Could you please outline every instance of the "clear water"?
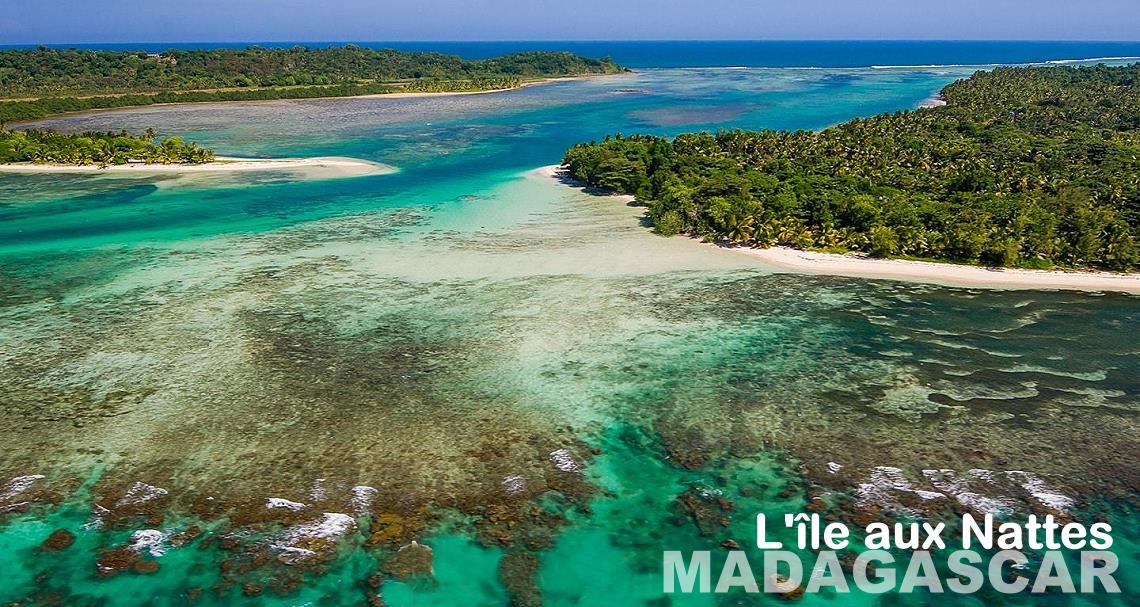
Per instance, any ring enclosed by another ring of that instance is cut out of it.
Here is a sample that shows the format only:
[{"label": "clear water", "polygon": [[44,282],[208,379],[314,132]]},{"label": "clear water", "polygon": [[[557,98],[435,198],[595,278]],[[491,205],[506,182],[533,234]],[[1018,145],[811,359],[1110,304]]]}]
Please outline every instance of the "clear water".
[{"label": "clear water", "polygon": [[[1125,596],[950,597],[961,604],[1125,604],[1137,589],[1136,449],[1140,362],[1135,340],[1140,305],[1135,297],[1107,294],[975,290],[775,273],[742,257],[648,233],[635,208],[555,183],[532,170],[558,162],[565,146],[616,131],[666,133],[723,127],[814,129],[857,116],[913,107],[972,69],[654,69],[627,76],[552,84],[499,94],[423,99],[360,99],[155,107],[61,118],[49,123],[60,129],[123,128],[185,134],[226,154],[256,156],[350,155],[399,166],[396,175],[305,182],[276,174],[229,178],[0,175],[0,507],[20,506],[0,516],[1,603],[84,605],[198,604],[347,605],[382,599],[387,605],[659,605],[661,550],[715,549],[728,538],[748,545],[754,513],[796,512],[815,495],[909,509],[913,489],[942,491],[951,504],[980,494],[1019,515],[1044,507],[1023,472],[1074,501],[1065,507],[1078,517],[1105,516],[1115,525]],[[923,475],[927,469],[989,470],[999,482],[948,484]],[[124,555],[160,564],[156,571],[98,572]],[[413,539],[433,549],[432,575],[403,575],[415,568]],[[56,529],[70,529],[77,541],[62,552],[38,547]],[[668,604],[737,604],[747,597],[673,596]],[[873,604],[875,597],[802,598],[804,604]],[[882,604],[926,604],[930,595],[878,598]],[[895,467],[911,486],[884,481],[883,467]],[[43,474],[21,491],[8,479]]]}]

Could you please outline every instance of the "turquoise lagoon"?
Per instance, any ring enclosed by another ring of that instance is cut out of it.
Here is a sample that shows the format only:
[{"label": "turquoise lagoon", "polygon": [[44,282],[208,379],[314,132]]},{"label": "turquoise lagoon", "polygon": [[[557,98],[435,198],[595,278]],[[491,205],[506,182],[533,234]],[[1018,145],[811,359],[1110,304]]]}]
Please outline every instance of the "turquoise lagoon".
[{"label": "turquoise lagoon", "polygon": [[[670,133],[719,128],[817,129],[857,116],[915,107],[973,68],[665,69],[481,95],[166,106],[58,118],[50,126],[66,130],[155,128],[197,140],[228,156],[354,156],[397,166],[395,174],[323,181],[271,173],[235,176],[0,176],[0,605],[732,605],[782,602],[775,597],[661,595],[661,550],[722,550],[727,539],[750,545],[755,513],[799,512],[816,498],[834,515],[946,516],[967,508],[1015,517],[1050,509],[1114,524],[1124,596],[805,596],[804,605],[1036,604],[1125,606],[1140,588],[1140,529],[1136,515],[1140,299],[1119,294],[981,290],[779,273],[715,248],[649,234],[636,207],[554,182],[534,169],[557,163],[566,146],[614,132]],[[40,547],[59,528],[76,536],[65,550]],[[432,547],[430,576],[417,546]]]}]

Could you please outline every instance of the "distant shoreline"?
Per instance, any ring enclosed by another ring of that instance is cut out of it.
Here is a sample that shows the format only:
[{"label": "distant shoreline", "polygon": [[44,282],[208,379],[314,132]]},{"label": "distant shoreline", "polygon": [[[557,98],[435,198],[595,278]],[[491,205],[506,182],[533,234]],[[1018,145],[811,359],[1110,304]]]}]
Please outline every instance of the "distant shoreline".
[{"label": "distant shoreline", "polygon": [[[738,255],[745,255],[770,268],[798,273],[892,280],[949,286],[998,289],[1032,289],[1121,292],[1140,295],[1140,274],[1126,274],[1098,271],[1037,270],[1013,268],[993,268],[951,263],[943,263],[872,257],[863,253],[836,254],[795,249],[787,247],[753,248],[732,243],[706,243],[689,236],[680,235],[675,237]],[[536,172],[567,186],[581,188],[566,176],[562,166],[553,165],[539,168]],[[633,196],[617,195],[622,200],[631,201]]]},{"label": "distant shoreline", "polygon": [[410,92],[373,93],[356,95],[338,95],[310,97],[263,99],[184,101],[165,102],[105,108],[94,108],[54,114],[41,118],[15,121],[8,124],[8,128],[21,128],[31,125],[39,125],[63,118],[133,110],[144,108],[186,105],[197,105],[206,106],[211,104],[242,105],[345,99],[377,99],[381,98],[402,99],[479,95],[508,92],[530,87],[563,82],[633,74],[637,72],[630,71],[614,74],[587,74],[572,76],[553,77],[523,82],[516,86],[503,88],[467,91]]},{"label": "distant shoreline", "polygon": [[477,95],[515,91],[520,89],[566,81],[574,81],[620,75],[624,74],[591,74],[587,75],[554,77],[525,82],[513,87],[472,91],[415,92],[401,92],[373,94],[342,97],[324,97],[315,99],[392,98],[402,99],[411,98]]},{"label": "distant shoreline", "polygon": [[102,167],[98,165],[69,165],[28,163],[0,164],[0,173],[50,174],[75,173],[85,174],[134,173],[167,174],[215,173],[227,173],[249,171],[292,171],[303,170],[312,172],[314,177],[334,178],[389,174],[399,171],[395,167],[364,160],[342,157],[285,158],[265,159],[219,157],[213,162],[198,164],[157,164],[133,163]]}]

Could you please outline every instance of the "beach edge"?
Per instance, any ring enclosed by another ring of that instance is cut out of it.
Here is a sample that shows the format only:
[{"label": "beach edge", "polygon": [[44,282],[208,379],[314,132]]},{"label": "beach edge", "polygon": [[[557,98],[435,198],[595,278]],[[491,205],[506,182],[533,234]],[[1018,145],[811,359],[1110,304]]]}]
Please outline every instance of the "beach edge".
[{"label": "beach edge", "polygon": [[[781,246],[758,248],[727,242],[708,242],[686,235],[672,237],[687,240],[698,246],[713,247],[728,254],[748,256],[767,269],[804,274],[887,280],[970,288],[1032,290],[1059,290],[1140,294],[1140,273],[1127,274],[1090,270],[1044,270],[986,267],[961,264],[873,257],[857,252],[842,254],[803,250]],[[606,195],[589,189],[571,179],[562,165],[549,165],[532,170],[533,174],[544,176],[562,185],[596,195]],[[635,198],[628,195],[612,195],[628,202]]]},{"label": "beach edge", "polygon": [[332,177],[349,177],[391,174],[399,171],[396,167],[361,159],[342,157],[271,158],[244,158],[219,156],[215,161],[201,164],[158,164],[132,163],[121,165],[72,165],[25,163],[0,164],[0,173],[47,174],[114,174],[118,173],[147,174],[229,173],[252,171],[307,171],[315,176]]}]

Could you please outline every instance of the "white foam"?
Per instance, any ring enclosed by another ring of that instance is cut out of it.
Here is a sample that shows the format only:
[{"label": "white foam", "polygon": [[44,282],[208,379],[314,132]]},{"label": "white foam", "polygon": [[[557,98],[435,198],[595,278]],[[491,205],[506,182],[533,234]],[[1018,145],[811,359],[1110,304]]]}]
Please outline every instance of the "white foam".
[{"label": "white foam", "polygon": [[266,508],[271,509],[286,509],[292,511],[299,511],[307,507],[306,504],[293,501],[282,498],[275,498],[268,498],[266,502]]},{"label": "white foam", "polygon": [[1140,56],[1112,56],[1108,57],[1103,57],[1084,59],[1067,59],[1046,61],[1045,64],[1061,64],[1059,65],[1088,62],[1123,61],[1139,60]]},{"label": "white foam", "polygon": [[698,486],[694,488],[698,494],[703,498],[708,499],[720,497],[723,495],[723,491],[719,489]]},{"label": "white foam", "polygon": [[566,472],[581,472],[581,467],[573,458],[570,452],[566,449],[559,449],[549,454],[550,461],[560,470]]},{"label": "white foam", "polygon": [[[1065,511],[1075,504],[1073,498],[1063,494],[1050,486],[1036,474],[1017,470],[998,473],[983,469],[971,469],[959,477],[953,470],[942,469],[938,470],[924,470],[923,473],[935,487],[955,498],[959,503],[983,512],[1001,515],[1011,515],[1016,507],[1017,502],[1008,496],[992,494],[1001,490],[1000,483],[1011,482],[1026,490],[1036,500],[1044,506],[1060,511]],[[1001,474],[1004,478],[999,480],[997,474]],[[988,488],[990,495],[985,493]]]},{"label": "white foam", "polygon": [[168,535],[159,530],[149,529],[135,531],[132,535],[130,549],[140,554],[144,552],[148,553],[154,557],[159,557],[165,554],[167,549],[166,542]]},{"label": "white foam", "polygon": [[871,65],[870,69],[880,70],[899,69],[926,69],[949,68],[984,67],[992,67],[1000,64],[917,64],[913,65]]},{"label": "white foam", "polygon": [[967,491],[963,491],[954,495],[955,499],[962,505],[984,514],[992,514],[996,516],[1010,516],[1013,512],[1013,507],[1008,498],[994,498]]},{"label": "white foam", "polygon": [[142,504],[153,500],[168,494],[166,489],[158,487],[137,481],[133,484],[119,501],[114,505],[117,507]]},{"label": "white foam", "polygon": [[27,475],[14,478],[8,482],[0,493],[0,500],[7,500],[27,490],[33,484],[37,481],[45,478],[45,475]]},{"label": "white foam", "polygon": [[1075,500],[1048,486],[1043,479],[1032,473],[1021,471],[1007,471],[1007,477],[1018,484],[1032,495],[1041,504],[1052,509],[1064,512],[1075,505]]},{"label": "white foam", "polygon": [[276,545],[275,547],[282,551],[282,561],[287,564],[292,565],[300,563],[316,555],[314,551],[302,548]]},{"label": "white foam", "polygon": [[275,545],[280,548],[295,547],[294,545],[302,541],[310,539],[323,539],[333,541],[343,536],[355,528],[355,521],[351,516],[341,513],[324,513],[320,519],[291,527],[282,534],[281,542]]},{"label": "white foam", "polygon": [[975,478],[987,481],[992,483],[995,482],[992,471],[984,469],[971,469],[966,473],[969,478]]},{"label": "white foam", "polygon": [[369,486],[356,486],[351,489],[352,498],[351,496],[350,503],[354,513],[358,516],[362,516],[368,513],[374,500],[379,493],[376,488]]},{"label": "white foam", "polygon": [[92,508],[92,518],[85,523],[82,528],[85,530],[94,530],[101,529],[103,525],[103,517],[110,512],[108,509],[96,504]]},{"label": "white foam", "polygon": [[526,479],[524,476],[516,474],[510,474],[503,478],[501,483],[507,495],[512,496],[516,495],[524,491],[526,486]]},{"label": "white foam", "polygon": [[1006,66],[1063,65],[1102,62],[1130,61],[1140,59],[1140,57],[1124,56],[1112,57],[1080,58],[1069,59],[1051,60],[1036,62],[1006,63],[958,64],[936,64],[914,65],[871,65],[871,69],[885,70],[890,69],[914,69],[918,68],[925,69],[950,68],[982,68]]},{"label": "white foam", "polygon": [[980,493],[983,489],[996,490],[994,477],[991,471],[983,469],[972,469],[960,476],[953,469],[926,469],[923,474],[935,488],[951,496],[962,505],[980,512],[1006,516],[1012,514],[1015,504],[1012,500],[1004,496],[992,497]]},{"label": "white foam", "polygon": [[910,515],[918,515],[912,510],[902,505],[900,501],[891,493],[906,493],[914,495],[924,501],[928,501],[946,497],[940,492],[917,489],[899,468],[888,466],[878,466],[872,470],[867,483],[862,483],[858,485],[855,492],[860,504],[874,503],[891,509],[901,514]]},{"label": "white foam", "polygon": [[324,486],[325,478],[318,478],[312,484],[309,495],[310,499],[314,501],[320,501],[326,498],[327,493]]},{"label": "white foam", "polygon": [[827,467],[830,474],[835,474],[839,472],[843,467],[842,465],[834,462],[828,462]]}]

